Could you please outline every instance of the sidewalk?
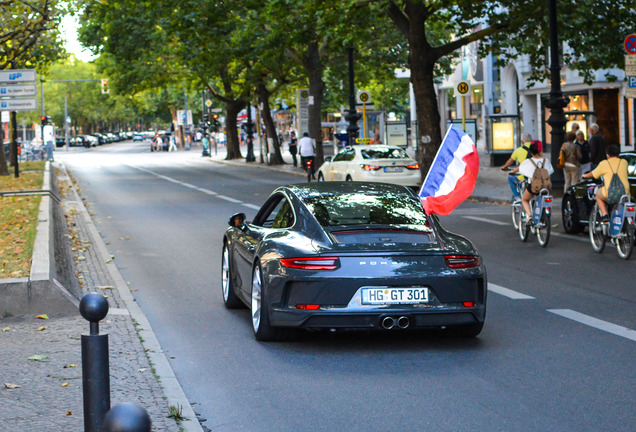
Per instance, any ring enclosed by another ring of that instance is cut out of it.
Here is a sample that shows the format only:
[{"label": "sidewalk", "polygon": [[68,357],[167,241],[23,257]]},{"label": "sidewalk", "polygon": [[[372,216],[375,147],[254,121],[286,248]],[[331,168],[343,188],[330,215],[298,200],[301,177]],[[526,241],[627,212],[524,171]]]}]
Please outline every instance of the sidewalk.
[{"label": "sidewalk", "polygon": [[[109,301],[109,314],[100,324],[100,334],[109,334],[111,407],[124,402],[134,402],[144,407],[152,418],[152,431],[203,431],[183,393],[145,317],[134,300],[127,285],[122,279],[88,213],[61,163],[55,163],[69,229],[68,235],[72,250],[75,272],[82,294],[97,292],[105,295]],[[0,429],[20,431],[80,431],[84,429],[83,420],[82,374],[80,337],[89,332],[89,323],[79,315],[67,317],[50,315],[43,309],[40,314],[48,314],[50,319],[39,319],[34,316],[5,316],[0,318],[0,345],[2,352],[0,359],[1,380]],[[180,407],[187,420],[179,423],[168,417],[171,406]]]}]

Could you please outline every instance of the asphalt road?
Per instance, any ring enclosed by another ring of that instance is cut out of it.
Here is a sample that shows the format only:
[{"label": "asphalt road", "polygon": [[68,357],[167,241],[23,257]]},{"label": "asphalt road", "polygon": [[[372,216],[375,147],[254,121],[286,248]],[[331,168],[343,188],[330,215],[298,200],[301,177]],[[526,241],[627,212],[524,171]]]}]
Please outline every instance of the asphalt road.
[{"label": "asphalt road", "polygon": [[586,236],[569,236],[557,227],[547,248],[540,248],[534,238],[522,244],[512,227],[507,206],[468,202],[441,220],[448,229],[466,235],[478,246],[487,264],[490,287],[486,325],[481,335],[473,340],[450,340],[428,333],[312,333],[290,343],[261,343],[254,341],[248,310],[228,311],[223,306],[220,284],[221,239],[231,213],[245,212],[249,220],[276,185],[300,182],[302,178],[257,167],[239,167],[200,160],[195,153],[150,153],[146,143],[121,143],[94,149],[57,152],[73,175],[120,270],[152,326],[188,398],[211,431],[464,431],[636,431],[636,313],[636,256],[625,263],[609,244],[602,255],[594,254]]}]

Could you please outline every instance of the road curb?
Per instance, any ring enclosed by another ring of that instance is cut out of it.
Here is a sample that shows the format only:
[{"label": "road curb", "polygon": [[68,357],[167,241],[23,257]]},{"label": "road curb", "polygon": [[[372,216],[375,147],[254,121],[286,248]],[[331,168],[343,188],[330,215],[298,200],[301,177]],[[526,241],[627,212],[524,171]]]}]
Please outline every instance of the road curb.
[{"label": "road curb", "polygon": [[[181,407],[183,416],[187,419],[178,424],[183,431],[190,432],[204,432],[192,407],[178,381],[157,339],[147,318],[136,301],[108,251],[105,244],[81,198],[71,181],[71,191],[75,198],[78,211],[83,218],[93,240],[93,244],[112,279],[114,284],[132,319],[138,324],[137,329],[142,345],[148,356],[155,373],[159,378],[159,382],[169,406]],[[60,168],[68,175],[65,165],[61,164]]]}]

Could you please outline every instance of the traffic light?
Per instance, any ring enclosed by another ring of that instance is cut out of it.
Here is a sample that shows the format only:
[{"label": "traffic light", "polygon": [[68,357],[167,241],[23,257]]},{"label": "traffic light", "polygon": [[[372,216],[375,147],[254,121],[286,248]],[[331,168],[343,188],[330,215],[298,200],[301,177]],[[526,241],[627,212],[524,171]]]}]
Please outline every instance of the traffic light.
[{"label": "traffic light", "polygon": [[209,123],[209,114],[203,114],[203,119],[202,121],[205,126],[207,126]]},{"label": "traffic light", "polygon": [[50,116],[42,116],[41,119],[41,125],[44,126],[50,124],[51,124],[51,120]]},{"label": "traffic light", "polygon": [[109,83],[107,78],[103,79],[101,79],[101,93],[104,94],[109,94]]},{"label": "traffic light", "polygon": [[212,116],[213,120],[212,125],[212,129],[216,132],[218,132],[219,128],[219,120],[218,122],[219,115],[217,114],[213,114]]}]

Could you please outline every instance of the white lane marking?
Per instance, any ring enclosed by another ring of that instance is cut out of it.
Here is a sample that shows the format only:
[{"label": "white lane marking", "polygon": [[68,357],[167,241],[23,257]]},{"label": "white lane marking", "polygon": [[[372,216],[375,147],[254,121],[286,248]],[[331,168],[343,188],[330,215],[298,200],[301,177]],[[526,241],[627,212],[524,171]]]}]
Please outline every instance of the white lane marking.
[{"label": "white lane marking", "polygon": [[534,299],[534,297],[515,291],[492,283],[488,283],[488,290],[490,291],[504,296],[516,300],[521,300]]},{"label": "white lane marking", "polygon": [[195,185],[184,182],[168,177],[147,169],[130,165],[126,165],[132,168],[148,173],[157,177],[188,188],[199,191],[206,194],[234,203],[241,204],[245,206],[258,210],[261,208],[254,205],[242,202],[242,201],[223,195],[221,195],[216,192],[199,187]]},{"label": "white lane marking", "polygon": [[548,311],[561,316],[578,322],[603,331],[634,341],[636,341],[636,331],[628,328],[605,321],[568,309],[548,309]]},{"label": "white lane marking", "polygon": [[498,225],[511,225],[511,224],[506,222],[502,222],[485,218],[474,216],[461,216],[464,218],[479,221],[493,224]]},{"label": "white lane marking", "polygon": [[242,203],[242,201],[226,196],[222,195],[217,195],[216,197],[230,202],[237,203]]}]

